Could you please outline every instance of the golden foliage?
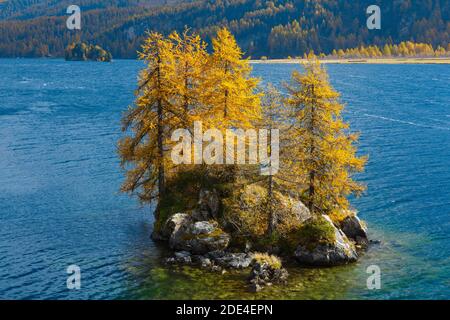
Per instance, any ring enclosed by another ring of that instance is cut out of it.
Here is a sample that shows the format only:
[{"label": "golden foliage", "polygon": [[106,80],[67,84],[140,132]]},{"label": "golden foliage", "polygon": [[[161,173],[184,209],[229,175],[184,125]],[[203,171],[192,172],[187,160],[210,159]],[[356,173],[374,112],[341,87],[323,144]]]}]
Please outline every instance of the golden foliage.
[{"label": "golden foliage", "polygon": [[359,135],[348,131],[349,125],[343,121],[341,114],[344,107],[338,100],[339,95],[329,84],[327,73],[315,58],[304,65],[305,73],[293,72],[291,84],[287,87],[289,95],[285,102],[291,111],[292,124],[289,130],[291,141],[287,149],[290,173],[289,181],[293,187],[304,186],[303,197],[311,212],[328,213],[333,210],[344,210],[349,207],[348,196],[354,194],[358,195],[364,190],[363,186],[352,179],[352,173],[363,170],[367,157],[357,157],[355,144]]},{"label": "golden foliage", "polygon": [[261,253],[257,252],[253,254],[253,257],[254,261],[260,264],[265,264],[269,265],[272,269],[281,269],[282,265],[281,259],[276,256],[267,254],[268,253]]}]

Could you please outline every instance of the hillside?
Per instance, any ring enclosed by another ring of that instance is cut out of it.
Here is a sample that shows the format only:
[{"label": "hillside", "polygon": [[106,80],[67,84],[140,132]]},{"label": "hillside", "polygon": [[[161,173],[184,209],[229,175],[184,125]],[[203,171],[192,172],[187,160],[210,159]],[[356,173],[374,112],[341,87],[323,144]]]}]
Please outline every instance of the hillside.
[{"label": "hillside", "polygon": [[[145,30],[156,30],[167,33],[174,29],[181,30],[187,25],[209,39],[219,26],[227,26],[235,35],[239,43],[248,55],[257,58],[261,56],[276,58],[291,56],[300,56],[311,50],[328,54],[334,49],[342,49],[368,45],[382,46],[387,43],[395,44],[404,41],[422,42],[446,47],[450,38],[450,0],[430,0],[422,1],[400,0],[357,0],[353,1],[335,0],[276,0],[272,1],[230,0],[155,1],[127,0],[106,1],[82,0],[78,2],[82,10],[82,31],[68,31],[65,26],[66,15],[65,11],[71,1],[9,0],[0,4],[0,57],[64,56],[64,47],[76,40],[97,44],[108,50],[117,58],[134,58],[142,40]],[[367,30],[365,9],[372,4],[378,4],[382,11],[382,30]]]}]

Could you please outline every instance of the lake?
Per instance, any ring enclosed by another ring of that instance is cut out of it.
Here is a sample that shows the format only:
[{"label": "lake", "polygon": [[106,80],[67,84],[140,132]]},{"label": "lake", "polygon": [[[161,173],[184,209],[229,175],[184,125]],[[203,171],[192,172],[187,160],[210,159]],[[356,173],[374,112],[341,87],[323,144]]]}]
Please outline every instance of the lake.
[{"label": "lake", "polygon": [[[116,141],[122,136],[120,122],[122,113],[132,102],[138,71],[143,67],[139,61],[118,60],[112,63],[66,62],[61,60],[17,59],[0,59],[0,299],[253,299],[448,299],[450,295],[450,65],[326,65],[332,85],[342,94],[341,100],[346,103],[345,119],[350,122],[353,130],[361,132],[359,149],[361,154],[369,154],[369,160],[365,172],[357,177],[369,186],[366,195],[351,202],[368,224],[371,238],[380,240],[382,244],[374,245],[356,264],[326,269],[291,268],[289,285],[268,287],[256,294],[247,292],[245,281],[246,273],[231,272],[221,275],[189,267],[168,267],[162,262],[169,252],[151,241],[152,216],[151,207],[141,207],[137,200],[118,191],[123,178],[116,151]],[[300,67],[292,64],[254,64],[254,74],[276,84],[288,79],[292,70]],[[73,263],[81,267],[81,290],[69,290],[66,285],[67,267]],[[368,290],[366,268],[376,264],[381,270],[381,290]]]}]

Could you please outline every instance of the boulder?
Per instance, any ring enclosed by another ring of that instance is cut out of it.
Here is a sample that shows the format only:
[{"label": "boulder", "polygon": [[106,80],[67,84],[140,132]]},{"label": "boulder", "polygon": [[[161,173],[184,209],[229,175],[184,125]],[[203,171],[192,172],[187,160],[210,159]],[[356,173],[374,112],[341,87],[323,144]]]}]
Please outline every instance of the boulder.
[{"label": "boulder", "polygon": [[216,221],[205,221],[193,222],[190,220],[181,220],[184,222],[176,229],[175,229],[170,238],[169,243],[170,247],[175,250],[181,250],[188,251],[195,254],[204,254],[211,251],[220,250],[224,250],[228,245],[231,237],[221,229],[220,229]]},{"label": "boulder", "polygon": [[249,288],[251,292],[257,292],[261,290],[265,286],[276,284],[286,284],[289,274],[287,270],[283,268],[275,268],[268,263],[264,263],[256,262],[253,266],[250,275],[248,279],[249,283]]},{"label": "boulder", "polygon": [[208,256],[216,263],[222,267],[227,268],[241,269],[249,267],[253,259],[253,255],[249,253],[232,253],[220,251],[209,252]]},{"label": "boulder", "polygon": [[212,266],[212,262],[209,258],[202,255],[195,255],[197,256],[193,256],[194,262],[201,266],[201,267],[206,268],[210,267]]},{"label": "boulder", "polygon": [[198,235],[209,234],[213,232],[216,228],[216,226],[212,223],[208,221],[198,221],[193,224],[191,228],[191,233],[194,235]]},{"label": "boulder", "polygon": [[281,207],[285,210],[289,209],[291,214],[296,221],[298,223],[302,223],[311,218],[312,216],[308,208],[301,201],[288,197],[279,200],[283,206]]},{"label": "boulder", "polygon": [[184,213],[176,213],[171,216],[166,222],[160,232],[161,236],[167,239],[169,239],[172,235],[174,233],[178,232],[179,229],[187,227],[187,225],[191,223],[191,219],[189,214]]},{"label": "boulder", "polygon": [[334,266],[356,261],[358,257],[354,247],[350,242],[346,236],[340,229],[336,228],[331,220],[327,215],[322,215],[325,220],[334,231],[334,238],[332,242],[312,244],[299,244],[294,254],[297,261],[302,264],[314,266]]},{"label": "boulder", "polygon": [[340,224],[342,232],[350,239],[354,241],[359,245],[367,246],[369,242],[367,234],[367,229],[363,222],[354,214],[346,217]]},{"label": "boulder", "polygon": [[175,252],[175,260],[180,263],[189,264],[192,262],[191,254],[189,252],[185,251],[181,251],[179,252]]},{"label": "boulder", "polygon": [[[226,227],[240,234],[247,234],[249,239],[256,238],[261,236],[261,229],[256,225],[261,221],[265,220],[269,214],[267,199],[267,189],[257,184],[249,184],[231,191],[233,195],[223,200],[225,217],[227,221],[233,221]],[[299,200],[292,196],[277,191],[273,191],[270,204],[273,209],[273,225],[276,231],[281,234],[287,234],[299,228],[305,220],[311,218],[311,214],[308,208]],[[244,250],[244,248],[239,249]]]}]

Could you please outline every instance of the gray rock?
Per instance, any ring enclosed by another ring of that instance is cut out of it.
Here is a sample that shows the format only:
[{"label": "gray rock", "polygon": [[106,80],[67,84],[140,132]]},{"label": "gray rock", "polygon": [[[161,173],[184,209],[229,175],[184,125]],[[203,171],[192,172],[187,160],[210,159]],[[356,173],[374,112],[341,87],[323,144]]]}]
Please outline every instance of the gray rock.
[{"label": "gray rock", "polygon": [[217,265],[213,265],[211,268],[211,271],[217,272],[221,272],[223,270],[222,267],[221,267]]},{"label": "gray rock", "polygon": [[305,221],[311,218],[312,216],[308,208],[300,201],[290,197],[286,196],[280,196],[277,200],[275,204],[276,205],[275,210],[275,215],[277,219],[276,224],[280,224],[284,220],[286,221],[287,219],[297,224],[301,224]]},{"label": "gray rock", "polygon": [[256,283],[251,283],[249,286],[249,291],[255,293],[260,291],[264,288],[263,287]]},{"label": "gray rock", "polygon": [[318,244],[312,249],[302,245],[298,246],[294,254],[297,261],[302,264],[317,266],[334,266],[356,261],[358,256],[353,246],[345,235],[340,229],[336,228],[329,217],[325,215],[323,215],[327,222],[334,228],[335,234],[335,241],[331,244]]},{"label": "gray rock", "polygon": [[249,267],[253,259],[253,255],[248,253],[230,253],[218,252],[214,252],[210,254],[210,255],[215,262],[219,265],[226,268],[230,268],[241,269]]},{"label": "gray rock", "polygon": [[230,236],[219,228],[217,224],[209,221],[202,221],[193,223],[191,220],[190,222],[181,224],[172,234],[169,241],[169,246],[175,250],[184,250],[196,254],[204,254],[211,251],[226,249],[230,240]]},{"label": "gray rock", "polygon": [[166,259],[166,263],[168,264],[172,264],[176,263],[176,259],[174,257],[170,257]]},{"label": "gray rock", "polygon": [[171,216],[166,222],[164,226],[161,231],[161,235],[167,239],[170,239],[170,237],[181,229],[185,228],[191,223],[191,219],[189,214],[184,213],[176,213]]},{"label": "gray rock", "polygon": [[195,222],[191,227],[191,234],[196,235],[210,234],[211,233],[217,228],[217,225],[211,222],[207,221],[197,221],[199,222]]},{"label": "gray rock", "polygon": [[267,263],[260,263],[256,262],[253,266],[248,280],[250,284],[250,291],[254,292],[258,292],[265,286],[270,286],[275,283],[276,284],[286,284],[288,276],[289,275],[287,270],[283,268],[275,269]]},{"label": "gray rock", "polygon": [[341,223],[341,228],[344,234],[350,239],[354,240],[357,244],[366,246],[369,243],[367,233],[367,229],[361,220],[355,214],[346,217]]},{"label": "gray rock", "polygon": [[205,267],[210,267],[212,264],[211,260],[208,258],[203,258],[200,263],[202,267],[207,268]]},{"label": "gray rock", "polygon": [[175,258],[176,262],[187,264],[188,264],[192,263],[192,259],[190,253],[186,251],[182,251],[178,252],[175,252]]},{"label": "gray rock", "polygon": [[292,211],[297,218],[300,223],[302,223],[312,217],[310,211],[303,202],[296,200],[291,200],[292,202]]},{"label": "gray rock", "polygon": [[212,266],[212,262],[211,261],[208,257],[201,255],[196,255],[192,256],[194,263],[198,264],[199,265],[204,268],[210,267]]}]

